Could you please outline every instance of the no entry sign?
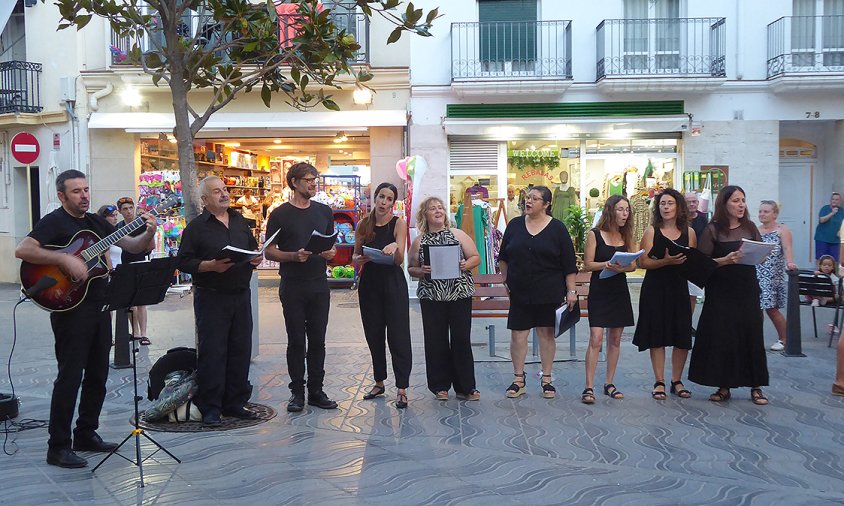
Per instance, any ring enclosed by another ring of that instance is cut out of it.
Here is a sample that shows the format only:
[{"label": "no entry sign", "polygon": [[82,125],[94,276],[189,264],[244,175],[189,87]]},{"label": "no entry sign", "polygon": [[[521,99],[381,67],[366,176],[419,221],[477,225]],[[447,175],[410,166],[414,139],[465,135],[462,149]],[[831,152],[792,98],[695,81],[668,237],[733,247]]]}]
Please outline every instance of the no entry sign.
[{"label": "no entry sign", "polygon": [[36,137],[29,133],[22,132],[17,134],[12,138],[11,145],[11,153],[14,159],[19,163],[28,165],[33,163],[38,159],[40,152],[40,147]]}]

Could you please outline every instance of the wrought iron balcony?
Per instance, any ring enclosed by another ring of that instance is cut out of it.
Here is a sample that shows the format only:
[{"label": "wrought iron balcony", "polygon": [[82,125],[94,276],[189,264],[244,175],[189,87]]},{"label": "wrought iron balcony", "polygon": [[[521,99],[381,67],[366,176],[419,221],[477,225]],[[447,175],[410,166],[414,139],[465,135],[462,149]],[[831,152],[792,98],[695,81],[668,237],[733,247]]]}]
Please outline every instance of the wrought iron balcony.
[{"label": "wrought iron balcony", "polygon": [[567,20],[528,22],[469,22],[451,23],[452,70],[452,81],[483,80],[572,79],[571,60],[571,21]]},{"label": "wrought iron balcony", "polygon": [[726,32],[725,27],[725,18],[666,18],[662,19],[605,19],[597,26],[597,79],[625,77],[671,77],[682,78],[725,77]]},{"label": "wrought iron balcony", "polygon": [[[359,64],[369,63],[369,19],[362,13],[357,11],[354,3],[340,2],[331,7],[331,16],[337,28],[351,34],[361,46],[350,63]],[[182,37],[195,39],[197,45],[208,48],[215,46],[223,38],[229,41],[234,34],[222,34],[220,24],[215,22],[210,10],[203,13],[193,13],[183,16],[177,30]],[[112,65],[128,64],[127,55],[132,46],[132,41],[127,37],[120,37],[112,31],[110,48]],[[297,34],[300,15],[296,14],[279,14],[279,24],[278,31],[282,48]],[[154,31],[141,40],[141,51],[148,51],[157,46],[150,39],[159,40],[159,45],[164,46],[163,33]]]},{"label": "wrought iron balcony", "polygon": [[827,73],[844,73],[844,15],[831,15],[829,16],[791,16],[779,18],[767,26],[768,57],[767,64],[767,78],[791,74],[806,74],[815,75]]},{"label": "wrought iron balcony", "polygon": [[6,61],[0,63],[0,114],[13,113],[37,113],[42,111],[40,99],[40,76],[43,64],[23,61]]}]

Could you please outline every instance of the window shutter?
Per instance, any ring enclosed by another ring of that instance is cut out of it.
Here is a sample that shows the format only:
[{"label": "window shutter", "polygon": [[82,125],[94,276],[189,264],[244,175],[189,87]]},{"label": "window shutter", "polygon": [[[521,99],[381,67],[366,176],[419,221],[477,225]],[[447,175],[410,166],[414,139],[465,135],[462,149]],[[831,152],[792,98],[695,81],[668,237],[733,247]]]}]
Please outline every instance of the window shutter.
[{"label": "window shutter", "polygon": [[498,169],[499,147],[500,143],[495,141],[474,141],[452,140],[449,144],[449,168],[452,173],[456,173],[468,171],[484,171],[492,174],[496,173]]},{"label": "window shutter", "polygon": [[537,8],[537,0],[485,0],[479,2],[480,42],[481,61],[518,61],[535,60]]}]

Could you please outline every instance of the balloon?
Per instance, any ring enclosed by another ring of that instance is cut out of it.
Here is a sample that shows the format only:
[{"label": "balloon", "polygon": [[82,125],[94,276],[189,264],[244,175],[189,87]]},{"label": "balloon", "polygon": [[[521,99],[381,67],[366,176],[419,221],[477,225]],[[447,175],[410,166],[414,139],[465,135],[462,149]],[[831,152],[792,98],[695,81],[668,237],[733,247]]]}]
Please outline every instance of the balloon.
[{"label": "balloon", "polygon": [[408,158],[400,159],[396,164],[396,169],[397,173],[402,180],[407,181],[407,164]]}]

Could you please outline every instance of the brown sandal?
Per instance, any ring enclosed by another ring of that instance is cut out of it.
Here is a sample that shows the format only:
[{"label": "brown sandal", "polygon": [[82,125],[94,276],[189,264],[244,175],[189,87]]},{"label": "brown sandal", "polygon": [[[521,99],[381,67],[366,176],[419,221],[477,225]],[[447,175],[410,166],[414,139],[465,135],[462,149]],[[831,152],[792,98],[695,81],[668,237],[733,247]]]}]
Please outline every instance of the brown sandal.
[{"label": "brown sandal", "polygon": [[751,388],[751,399],[754,404],[759,405],[767,405],[769,402],[762,392],[761,388]]},{"label": "brown sandal", "polygon": [[717,391],[709,396],[709,400],[713,402],[723,402],[729,400],[731,396],[730,390],[725,388],[719,388]]}]

